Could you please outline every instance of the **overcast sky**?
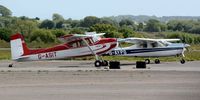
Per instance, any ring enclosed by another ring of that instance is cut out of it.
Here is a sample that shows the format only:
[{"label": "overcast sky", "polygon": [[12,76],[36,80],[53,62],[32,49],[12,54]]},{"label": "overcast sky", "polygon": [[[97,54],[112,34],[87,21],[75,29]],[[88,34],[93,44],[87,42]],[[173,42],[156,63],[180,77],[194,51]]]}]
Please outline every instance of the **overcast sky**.
[{"label": "overcast sky", "polygon": [[0,5],[2,5],[8,8],[12,11],[14,17],[15,16],[27,16],[33,18],[38,17],[42,19],[50,19],[52,18],[52,14],[55,13],[61,14],[64,18],[81,19],[82,19],[86,16],[93,16],[102,17],[107,16],[128,15],[145,15],[166,16],[200,16],[200,0],[148,0],[0,0]]}]

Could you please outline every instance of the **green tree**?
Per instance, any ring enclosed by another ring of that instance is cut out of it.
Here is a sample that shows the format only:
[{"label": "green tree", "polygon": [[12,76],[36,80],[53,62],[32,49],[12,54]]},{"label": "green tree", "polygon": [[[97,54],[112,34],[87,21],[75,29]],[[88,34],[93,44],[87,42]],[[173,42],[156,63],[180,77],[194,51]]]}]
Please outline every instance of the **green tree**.
[{"label": "green tree", "polygon": [[103,32],[113,31],[117,31],[117,28],[109,24],[95,24],[97,25],[92,25],[94,26],[90,27],[89,31]]},{"label": "green tree", "polygon": [[37,41],[37,39],[39,43],[41,41],[45,43],[54,42],[56,41],[56,36],[53,34],[52,34],[50,30],[40,29],[39,30],[35,30],[32,34],[30,39],[31,43],[33,41]]},{"label": "green tree", "polygon": [[116,27],[119,27],[119,23],[116,21],[110,18],[101,18],[100,20],[102,21],[99,23],[104,24],[109,24]]},{"label": "green tree", "polygon": [[118,31],[122,33],[123,33],[123,37],[125,38],[132,37],[134,36],[134,32],[132,28],[126,26],[122,26],[124,27],[120,27],[122,28]]},{"label": "green tree", "polygon": [[83,34],[84,32],[84,30],[79,28],[74,28],[70,30],[69,34]]},{"label": "green tree", "polygon": [[55,28],[59,28],[59,29],[64,27],[64,23],[65,21],[62,15],[55,13],[54,13],[52,17],[52,19],[55,24]]},{"label": "green tree", "polygon": [[64,21],[60,21],[56,23],[55,28],[56,28],[60,29],[64,27]]},{"label": "green tree", "polygon": [[136,30],[137,27],[136,26],[134,22],[135,21],[133,21],[129,19],[122,19],[119,23],[119,24],[122,28],[122,26],[127,26],[133,29],[134,30]]},{"label": "green tree", "polygon": [[139,25],[137,27],[137,31],[143,31],[144,29],[144,24],[143,23],[139,23]]},{"label": "green tree", "polygon": [[4,28],[0,28],[0,40],[4,40],[8,42],[10,41],[11,31],[11,30]]},{"label": "green tree", "polygon": [[72,20],[71,25],[72,28],[79,27],[80,25],[80,21],[78,20]]},{"label": "green tree", "polygon": [[89,27],[94,25],[98,23],[100,23],[100,19],[98,17],[92,16],[87,16],[87,18],[86,16],[82,22],[81,21],[81,26],[84,27]]},{"label": "green tree", "polygon": [[52,21],[47,19],[43,21],[42,22],[39,27],[42,28],[49,29],[53,29],[55,27],[55,23]]},{"label": "green tree", "polygon": [[11,24],[12,26],[12,18],[8,17],[1,17],[0,15],[0,27],[2,28],[6,28],[10,27]]},{"label": "green tree", "polygon": [[1,5],[0,6],[0,16],[7,17],[12,15],[12,12],[7,8]]},{"label": "green tree", "polygon": [[134,22],[132,20],[126,19],[122,19],[119,23],[120,27],[121,26],[125,25],[130,26],[128,25],[133,26],[134,24]]},{"label": "green tree", "polygon": [[147,23],[145,30],[145,31],[150,32],[160,32],[161,30],[161,25],[159,21],[154,19],[150,19]]},{"label": "green tree", "polygon": [[195,33],[200,34],[200,25],[196,25],[190,29],[189,32],[191,33]]},{"label": "green tree", "polygon": [[54,13],[52,17],[52,20],[55,22],[64,21],[64,20],[63,16],[57,13]]},{"label": "green tree", "polygon": [[14,33],[18,32],[23,34],[25,36],[25,40],[26,39],[30,38],[31,33],[38,28],[38,23],[36,21],[30,20],[25,20],[17,19],[19,20],[15,20],[10,27],[12,29],[13,33]]},{"label": "green tree", "polygon": [[198,25],[198,22],[187,20],[189,21],[185,20],[172,20],[167,23],[168,30],[178,31],[189,32],[190,32],[190,31],[194,26]]},{"label": "green tree", "polygon": [[56,29],[51,31],[53,35],[54,34],[57,38],[58,37],[65,35],[67,33],[63,30],[59,29]]},{"label": "green tree", "polygon": [[120,34],[117,29],[117,28],[109,24],[97,24],[93,25],[92,27],[90,27],[89,31],[96,31],[98,33],[107,33],[103,36],[108,37],[117,37],[115,38],[123,37],[123,34]]}]

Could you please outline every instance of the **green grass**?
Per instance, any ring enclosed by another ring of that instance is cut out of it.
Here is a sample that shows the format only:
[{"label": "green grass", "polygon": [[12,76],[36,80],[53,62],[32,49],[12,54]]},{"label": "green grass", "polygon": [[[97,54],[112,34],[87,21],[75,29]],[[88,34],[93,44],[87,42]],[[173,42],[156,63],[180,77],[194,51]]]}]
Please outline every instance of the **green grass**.
[{"label": "green grass", "polygon": [[11,54],[9,50],[0,50],[0,60],[10,59],[11,58]]},{"label": "green grass", "polygon": [[6,42],[2,40],[0,40],[0,48],[9,48],[10,46],[9,42]]}]

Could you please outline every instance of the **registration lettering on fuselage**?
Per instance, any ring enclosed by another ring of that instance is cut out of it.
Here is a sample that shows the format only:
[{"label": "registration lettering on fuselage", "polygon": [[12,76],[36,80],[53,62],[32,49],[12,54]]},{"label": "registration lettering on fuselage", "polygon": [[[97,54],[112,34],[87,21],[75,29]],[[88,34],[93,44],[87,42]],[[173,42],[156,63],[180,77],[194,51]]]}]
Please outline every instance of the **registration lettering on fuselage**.
[{"label": "registration lettering on fuselage", "polygon": [[122,55],[127,54],[126,51],[127,50],[115,50],[111,52],[110,51],[110,55]]},{"label": "registration lettering on fuselage", "polygon": [[46,52],[48,53],[44,53],[38,54],[38,59],[46,59],[55,58],[56,56],[56,52]]}]

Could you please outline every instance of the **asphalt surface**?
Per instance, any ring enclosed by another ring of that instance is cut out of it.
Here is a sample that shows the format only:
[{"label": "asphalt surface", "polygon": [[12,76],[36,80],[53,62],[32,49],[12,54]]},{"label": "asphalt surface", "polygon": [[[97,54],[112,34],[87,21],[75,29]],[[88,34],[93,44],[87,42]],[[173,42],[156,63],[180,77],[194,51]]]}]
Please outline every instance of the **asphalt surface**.
[{"label": "asphalt surface", "polygon": [[8,64],[12,63],[11,61],[7,61],[3,60],[5,61],[0,61],[0,100],[68,100],[133,100],[200,100],[200,61],[186,62],[186,64],[181,64],[178,62],[164,62],[160,64],[148,64],[146,69],[135,69],[135,62],[121,61],[121,69],[106,69],[102,68],[98,69],[93,66],[93,61],[48,61],[26,62],[15,63],[13,68],[7,68]]}]

